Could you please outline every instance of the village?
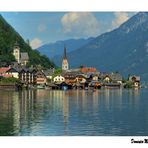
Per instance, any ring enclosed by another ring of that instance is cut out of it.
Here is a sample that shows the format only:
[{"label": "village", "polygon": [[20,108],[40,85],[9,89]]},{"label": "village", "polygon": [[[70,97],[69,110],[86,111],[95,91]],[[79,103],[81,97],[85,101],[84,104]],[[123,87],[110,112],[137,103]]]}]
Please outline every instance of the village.
[{"label": "village", "polygon": [[[36,88],[37,89],[45,88],[46,89],[56,89],[60,90],[75,89],[83,89],[87,90],[90,89],[95,90],[93,89],[110,88],[140,88],[140,76],[132,75],[130,75],[126,80],[120,73],[116,72],[110,72],[110,73],[98,71],[96,68],[92,67],[88,67],[80,66],[79,68],[71,69],[70,70],[66,51],[66,47],[64,47],[64,51],[62,63],[62,68],[57,69],[55,68],[47,69],[45,70],[40,68],[34,67],[28,67],[26,66],[29,60],[29,56],[27,52],[21,52],[19,44],[17,42],[14,44],[13,51],[12,55],[13,54],[16,60],[16,62],[11,64],[7,67],[0,67],[0,89],[9,89],[14,88],[18,90],[22,89],[23,88],[32,89]],[[13,81],[13,79],[17,80],[18,81]]]}]

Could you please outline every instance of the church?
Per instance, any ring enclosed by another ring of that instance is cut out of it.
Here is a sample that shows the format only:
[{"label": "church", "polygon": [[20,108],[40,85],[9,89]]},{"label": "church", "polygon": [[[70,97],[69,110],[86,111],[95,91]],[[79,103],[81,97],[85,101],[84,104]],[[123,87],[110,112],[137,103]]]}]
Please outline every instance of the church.
[{"label": "church", "polygon": [[20,52],[20,47],[18,43],[16,42],[14,45],[13,50],[13,54],[18,64],[22,64],[20,65],[24,66],[28,63],[29,59],[28,53],[26,52]]},{"label": "church", "polygon": [[64,47],[64,52],[62,64],[62,70],[65,71],[69,70],[69,66],[66,53],[66,47]]}]

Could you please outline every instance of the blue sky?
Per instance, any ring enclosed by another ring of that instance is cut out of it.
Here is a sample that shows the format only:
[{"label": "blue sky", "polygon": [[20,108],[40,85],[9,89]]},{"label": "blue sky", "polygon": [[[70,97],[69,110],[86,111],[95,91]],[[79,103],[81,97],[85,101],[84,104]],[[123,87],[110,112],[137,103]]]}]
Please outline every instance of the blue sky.
[{"label": "blue sky", "polygon": [[105,32],[111,31],[112,29],[116,28],[136,13],[118,12],[1,12],[2,15],[6,20],[25,40],[29,39],[31,45],[34,49],[44,44],[61,40],[69,39],[74,38],[83,38],[94,37],[99,35]]}]

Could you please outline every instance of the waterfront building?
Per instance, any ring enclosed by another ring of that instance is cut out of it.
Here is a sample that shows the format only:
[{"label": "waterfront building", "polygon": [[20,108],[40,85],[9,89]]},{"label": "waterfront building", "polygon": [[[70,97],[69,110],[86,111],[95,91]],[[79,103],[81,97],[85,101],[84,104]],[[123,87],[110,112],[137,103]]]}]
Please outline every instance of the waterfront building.
[{"label": "waterfront building", "polygon": [[19,77],[19,73],[15,68],[11,67],[1,67],[0,70],[0,76],[5,77],[9,78],[7,77],[13,77],[18,79]]},{"label": "waterfront building", "polygon": [[57,75],[59,76],[54,77],[53,81],[55,82],[53,83],[61,83],[65,81],[65,78],[61,75]]},{"label": "waterfront building", "polygon": [[23,68],[18,70],[19,72],[19,78],[23,83],[28,84],[36,84],[36,76],[35,75],[37,71],[38,70],[26,68]]},{"label": "waterfront building", "polygon": [[101,73],[99,76],[100,79],[105,83],[115,83],[122,84],[123,79],[121,74],[117,73],[108,73],[110,74],[106,73]]},{"label": "waterfront building", "polygon": [[47,78],[45,74],[41,71],[37,71],[35,74],[35,81],[37,85],[46,85],[47,83]]},{"label": "waterfront building", "polygon": [[117,73],[111,73],[109,76],[111,80],[111,82],[116,83],[122,84],[123,79],[121,74]]},{"label": "waterfront building", "polygon": [[54,73],[55,69],[53,68],[51,69],[50,69],[43,71],[47,78],[51,80],[52,80]]},{"label": "waterfront building", "polygon": [[0,76],[5,77],[13,77],[19,79],[22,83],[27,84],[35,84],[40,85],[47,84],[47,78],[45,74],[41,71],[36,69],[26,68],[19,68],[7,67],[4,67],[0,68]]},{"label": "waterfront building", "polygon": [[80,74],[76,75],[76,82],[83,83],[87,82],[86,81],[86,76],[83,74]]},{"label": "waterfront building", "polygon": [[99,74],[98,76],[98,74],[94,74],[92,77],[93,82],[94,81],[98,81]]},{"label": "waterfront building", "polygon": [[18,43],[16,42],[14,45],[13,50],[13,54],[18,64],[25,65],[28,63],[29,59],[28,53],[26,52],[22,52],[20,51],[20,47]]},{"label": "waterfront building", "polygon": [[19,78],[19,74],[18,70],[12,67],[10,68],[6,71],[6,74],[11,75],[13,75],[11,76],[18,79]]},{"label": "waterfront building", "polygon": [[12,77],[13,75],[12,74],[8,74],[7,71],[11,68],[9,67],[1,67],[0,70],[0,76],[3,77]]},{"label": "waterfront building", "polygon": [[76,76],[81,73],[76,71],[70,71],[72,72],[67,72],[64,74],[65,82],[68,84],[74,85],[76,82]]},{"label": "waterfront building", "polygon": [[108,83],[112,82],[111,81],[111,77],[110,79],[109,75],[107,75],[103,77],[103,82]]},{"label": "waterfront building", "polygon": [[62,69],[63,71],[67,71],[69,68],[69,66],[66,53],[66,47],[64,47],[64,52],[62,64]]},{"label": "waterfront building", "polygon": [[140,76],[132,75],[134,76],[129,76],[128,80],[132,82],[133,82],[134,87],[140,87]]},{"label": "waterfront building", "polygon": [[19,78],[23,83],[28,84],[34,84],[41,85],[45,85],[47,84],[47,80],[46,76],[41,70],[33,69],[25,68],[21,68],[23,69],[19,70]]}]

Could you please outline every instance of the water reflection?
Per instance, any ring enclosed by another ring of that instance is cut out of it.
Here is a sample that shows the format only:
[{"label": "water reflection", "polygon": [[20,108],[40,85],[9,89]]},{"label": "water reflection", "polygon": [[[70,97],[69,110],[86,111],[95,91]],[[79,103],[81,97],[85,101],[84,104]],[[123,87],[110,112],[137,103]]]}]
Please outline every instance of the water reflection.
[{"label": "water reflection", "polygon": [[147,90],[133,90],[111,89],[104,89],[106,90],[86,91],[82,90],[60,91],[38,90],[26,90],[18,92],[12,91],[0,91],[0,135],[66,135],[148,135],[147,125],[148,121],[148,115],[147,117],[148,109]]}]

